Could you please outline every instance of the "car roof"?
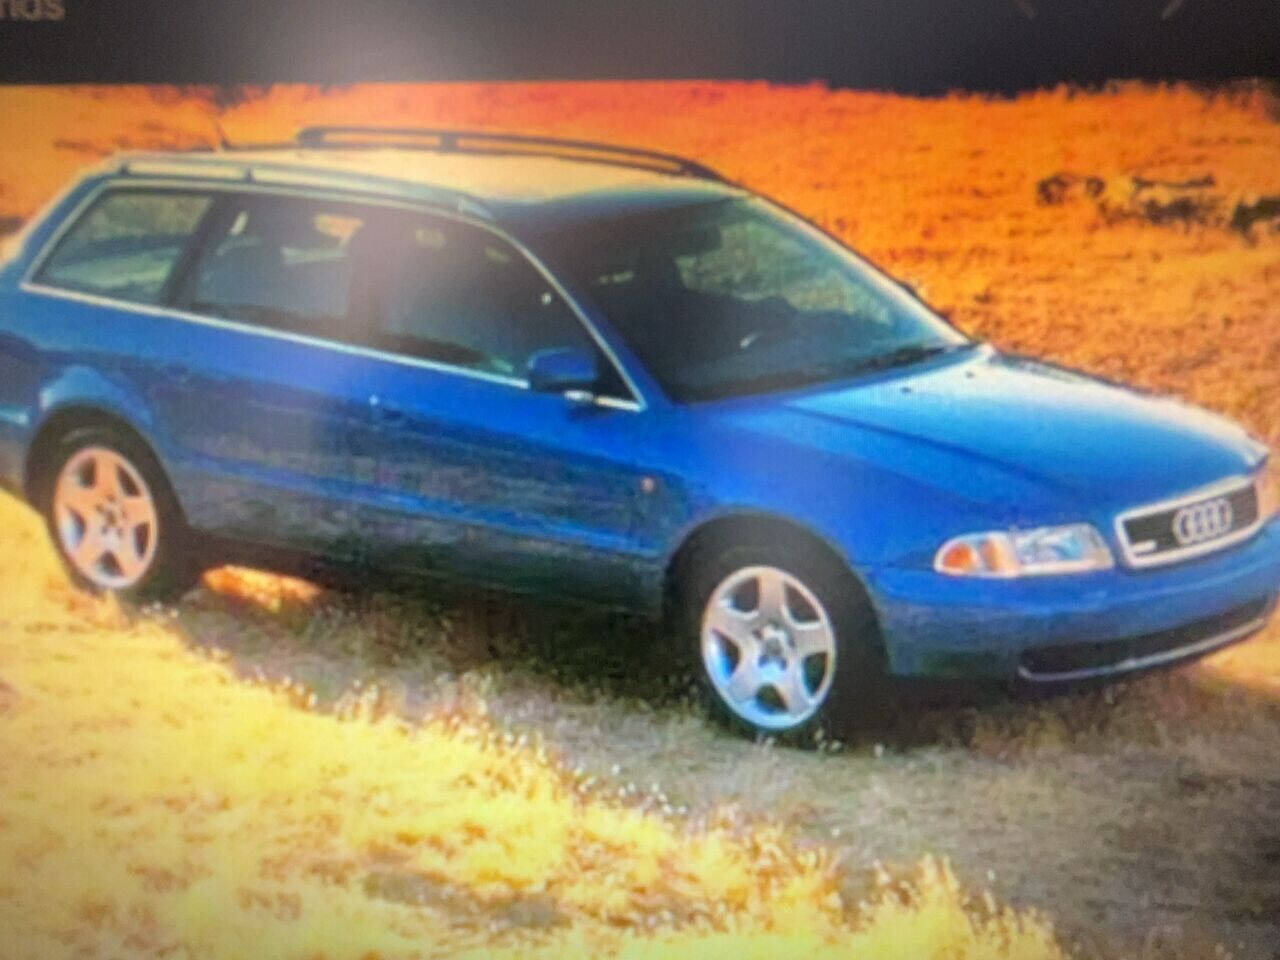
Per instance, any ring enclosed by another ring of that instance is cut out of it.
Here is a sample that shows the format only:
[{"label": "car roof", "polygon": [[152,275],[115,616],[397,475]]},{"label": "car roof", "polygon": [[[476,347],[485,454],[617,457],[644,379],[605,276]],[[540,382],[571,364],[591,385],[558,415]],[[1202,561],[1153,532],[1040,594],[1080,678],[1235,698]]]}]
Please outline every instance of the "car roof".
[{"label": "car roof", "polygon": [[121,154],[111,161],[118,175],[248,183],[391,197],[454,210],[526,233],[539,233],[586,222],[645,212],[653,212],[745,194],[742,189],[718,178],[613,161],[526,153],[455,152],[393,147],[314,148],[289,146],[253,149]]}]

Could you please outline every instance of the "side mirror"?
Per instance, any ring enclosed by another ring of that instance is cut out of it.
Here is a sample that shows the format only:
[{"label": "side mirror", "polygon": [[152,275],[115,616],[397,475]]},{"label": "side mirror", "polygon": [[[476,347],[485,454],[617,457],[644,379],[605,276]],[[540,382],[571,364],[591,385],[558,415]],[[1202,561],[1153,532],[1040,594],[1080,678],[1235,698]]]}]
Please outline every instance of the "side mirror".
[{"label": "side mirror", "polygon": [[594,392],[601,375],[595,353],[576,347],[565,347],[540,350],[531,355],[527,364],[527,378],[531,390],[544,393],[577,394],[573,399],[586,398]]}]

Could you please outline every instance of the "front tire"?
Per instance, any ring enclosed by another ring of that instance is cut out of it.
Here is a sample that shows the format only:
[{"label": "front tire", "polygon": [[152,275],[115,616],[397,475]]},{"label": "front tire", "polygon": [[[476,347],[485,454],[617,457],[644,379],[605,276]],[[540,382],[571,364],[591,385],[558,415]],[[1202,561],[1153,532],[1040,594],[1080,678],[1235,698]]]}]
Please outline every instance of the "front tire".
[{"label": "front tire", "polygon": [[748,543],[695,548],[681,576],[676,600],[681,641],[695,653],[702,689],[712,713],[731,727],[749,735],[779,738],[798,745],[813,745],[824,736],[847,736],[883,712],[885,676],[879,634],[871,605],[853,575],[826,556],[780,544]]},{"label": "front tire", "polygon": [[191,539],[173,493],[158,463],[142,443],[121,432],[96,425],[71,431],[57,442],[46,462],[39,504],[52,540],[73,581],[93,591],[117,593],[129,599],[175,599],[193,586],[201,571],[193,558]]}]

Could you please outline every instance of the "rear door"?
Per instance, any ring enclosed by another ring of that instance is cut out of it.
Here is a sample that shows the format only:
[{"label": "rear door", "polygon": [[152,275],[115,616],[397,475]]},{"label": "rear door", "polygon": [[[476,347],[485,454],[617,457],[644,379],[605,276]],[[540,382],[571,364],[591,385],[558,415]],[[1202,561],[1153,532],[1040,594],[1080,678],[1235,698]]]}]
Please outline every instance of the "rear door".
[{"label": "rear door", "polygon": [[173,326],[176,361],[150,387],[156,413],[185,449],[185,504],[193,522],[226,537],[313,552],[348,562],[365,558],[362,532],[377,499],[375,438],[370,430],[369,399],[374,390],[370,357],[358,347],[365,337],[351,310],[354,240],[374,216],[367,208],[343,202],[257,193],[224,194],[200,250],[174,289],[173,306],[185,322]]}]

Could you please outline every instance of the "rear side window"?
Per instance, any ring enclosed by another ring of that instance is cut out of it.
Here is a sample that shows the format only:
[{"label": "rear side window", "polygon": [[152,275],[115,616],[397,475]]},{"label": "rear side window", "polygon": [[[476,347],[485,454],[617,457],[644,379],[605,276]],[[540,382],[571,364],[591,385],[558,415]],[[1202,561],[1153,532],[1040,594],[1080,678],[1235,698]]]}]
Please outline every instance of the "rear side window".
[{"label": "rear side window", "polygon": [[159,303],[175,266],[212,203],[208,196],[186,192],[113,191],[100,198],[65,234],[36,277],[39,282],[71,290],[142,303]]},{"label": "rear side window", "polygon": [[233,197],[227,204],[188,282],[187,305],[194,310],[283,330],[345,341],[359,339],[359,331],[352,330],[347,322],[352,274],[351,250],[354,239],[365,229],[367,215],[346,205],[264,196]]}]

